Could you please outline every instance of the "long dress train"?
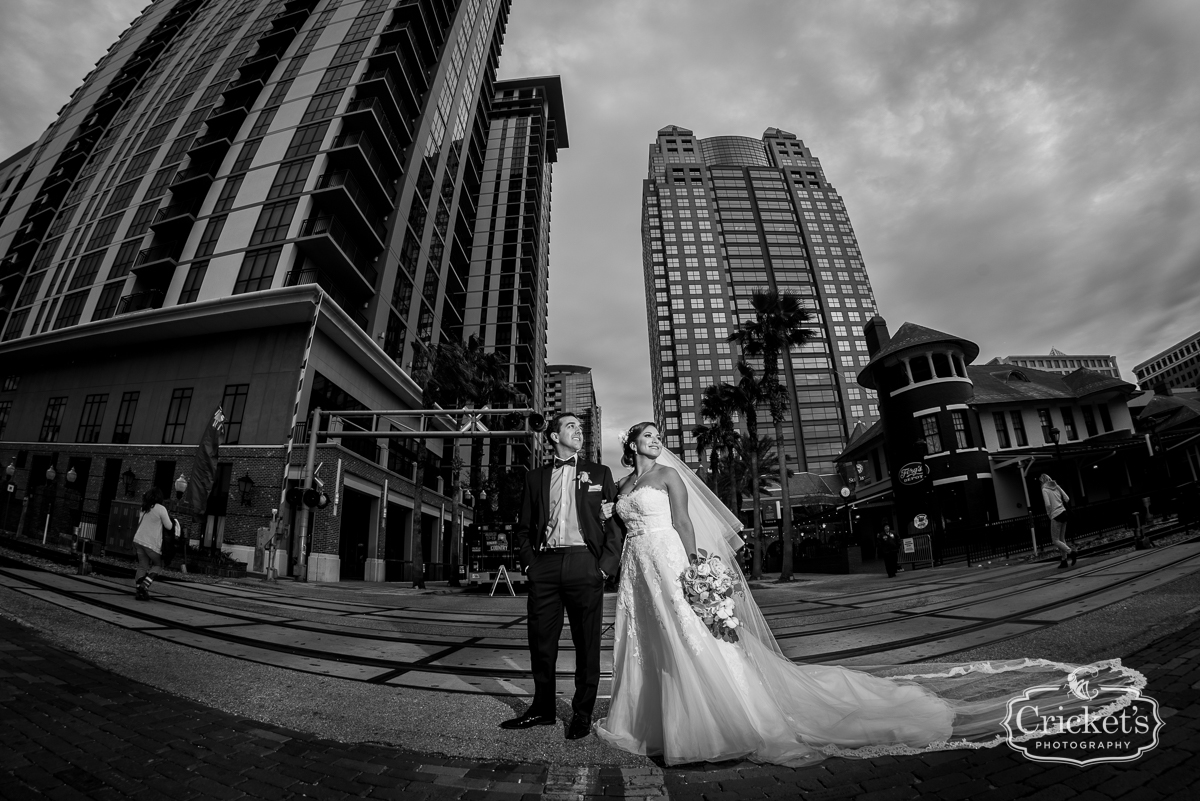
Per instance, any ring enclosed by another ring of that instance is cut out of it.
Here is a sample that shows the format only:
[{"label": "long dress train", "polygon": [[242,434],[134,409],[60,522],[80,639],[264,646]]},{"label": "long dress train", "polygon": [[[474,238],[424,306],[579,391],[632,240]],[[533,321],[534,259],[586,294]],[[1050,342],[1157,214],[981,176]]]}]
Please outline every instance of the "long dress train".
[{"label": "long dress train", "polygon": [[[1048,682],[1058,683],[1076,667],[1039,660],[854,669],[793,663],[778,648],[747,589],[737,600],[737,615],[748,625],[736,644],[714,638],[688,604],[678,577],[690,563],[677,531],[673,528],[669,495],[656,487],[643,487],[618,499],[616,509],[627,529],[617,605],[612,693],[608,716],[594,725],[595,734],[611,745],[638,754],[661,756],[668,765],[742,758],[784,765],[806,765],[832,754],[857,757],[995,745],[1004,741],[1000,724],[1008,699],[1031,685]],[[1145,685],[1141,675],[1112,660],[1090,668],[1108,684]]]}]

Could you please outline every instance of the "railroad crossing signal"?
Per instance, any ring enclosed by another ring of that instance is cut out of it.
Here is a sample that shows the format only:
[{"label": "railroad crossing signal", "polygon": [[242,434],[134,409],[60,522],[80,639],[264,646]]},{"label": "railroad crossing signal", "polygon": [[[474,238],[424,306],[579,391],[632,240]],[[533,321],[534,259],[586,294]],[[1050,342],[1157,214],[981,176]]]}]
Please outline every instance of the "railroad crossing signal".
[{"label": "railroad crossing signal", "polygon": [[490,409],[485,405],[478,413],[468,412],[464,415],[465,423],[459,428],[460,433],[477,432],[482,433],[490,431],[482,421],[484,414]]}]

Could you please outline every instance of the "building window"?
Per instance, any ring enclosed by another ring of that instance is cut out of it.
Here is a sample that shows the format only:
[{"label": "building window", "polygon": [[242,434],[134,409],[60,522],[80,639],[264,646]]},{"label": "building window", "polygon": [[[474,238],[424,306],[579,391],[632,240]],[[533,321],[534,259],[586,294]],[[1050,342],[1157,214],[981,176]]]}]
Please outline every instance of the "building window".
[{"label": "building window", "polygon": [[927,454],[940,453],[942,450],[942,446],[936,415],[926,415],[918,419],[921,429],[921,434],[925,442],[926,450]]},{"label": "building window", "polygon": [[1073,414],[1071,409],[1067,407],[1060,407],[1060,413],[1062,417],[1067,438],[1070,441],[1079,440],[1078,432],[1074,420]]},{"label": "building window", "polygon": [[1113,429],[1113,425],[1109,411],[1109,410],[1106,404],[1099,404],[1097,408],[1100,418],[1102,427],[1105,432],[1111,432]]},{"label": "building window", "polygon": [[198,297],[209,263],[208,259],[192,263],[189,267],[178,303],[183,304],[194,302]]},{"label": "building window", "polygon": [[248,384],[226,385],[221,407],[226,419],[225,438],[225,444],[237,444],[240,439],[240,435],[248,392]]},{"label": "building window", "polygon": [[960,410],[951,412],[951,418],[955,439],[957,449],[964,449],[972,447],[969,427],[968,425],[966,412]]},{"label": "building window", "polygon": [[0,438],[2,440],[11,411],[12,400],[0,401]]},{"label": "building window", "polygon": [[277,247],[269,249],[247,252],[232,294],[238,294],[257,291],[270,288],[282,248]]},{"label": "building window", "polygon": [[140,394],[137,390],[123,393],[117,415],[117,419],[112,440],[114,444],[125,444],[129,442],[132,428],[132,424]]},{"label": "building window", "polygon": [[55,397],[49,399],[39,435],[39,442],[57,442],[61,427],[61,423],[67,401],[67,397]]},{"label": "building window", "polygon": [[1000,448],[1007,448],[1012,447],[1006,420],[1003,412],[994,412],[993,417],[997,435],[998,444]]},{"label": "building window", "polygon": [[94,394],[86,396],[77,433],[76,442],[83,443],[99,443],[100,429],[107,402],[108,394],[104,394]]},{"label": "building window", "polygon": [[1091,406],[1082,406],[1081,411],[1086,432],[1090,438],[1098,434],[1094,412]]},{"label": "building window", "polygon": [[1048,444],[1052,443],[1050,431],[1053,426],[1050,410],[1045,408],[1039,408],[1037,412],[1044,443]]},{"label": "building window", "polygon": [[1014,439],[1015,443],[1018,447],[1023,447],[1028,445],[1028,441],[1026,431],[1024,426],[1022,414],[1020,410],[1015,410],[1010,412],[1010,418],[1012,422]]},{"label": "building window", "polygon": [[298,203],[297,199],[280,203],[264,205],[249,243],[252,246],[274,242],[286,238],[288,230]]},{"label": "building window", "polygon": [[193,388],[178,388],[173,391],[167,414],[162,441],[163,444],[182,444],[184,440],[184,432],[193,392]]}]

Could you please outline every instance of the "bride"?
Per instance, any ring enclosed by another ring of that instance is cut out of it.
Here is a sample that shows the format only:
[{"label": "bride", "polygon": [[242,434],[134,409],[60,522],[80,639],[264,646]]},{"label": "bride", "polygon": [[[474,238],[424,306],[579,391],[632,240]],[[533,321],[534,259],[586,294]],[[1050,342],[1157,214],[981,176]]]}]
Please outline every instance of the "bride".
[{"label": "bride", "polygon": [[[1038,684],[1064,685],[1053,703],[1081,712],[1085,701],[1067,691],[1066,680],[1077,686],[1080,673],[1096,683],[1141,689],[1145,678],[1115,660],[1081,668],[1037,659],[957,665],[914,665],[861,669],[795,663],[784,656],[747,588],[736,560],[741,524],[674,454],[663,447],[657,425],[646,421],[630,428],[624,439],[622,463],[635,469],[619,485],[615,508],[605,505],[604,516],[615,514],[625,531],[615,628],[613,682],[608,716],[593,725],[601,740],[632,753],[662,757],[667,765],[748,758],[755,761],[795,766],[813,763],[829,755],[864,757],[942,749],[990,747],[1005,742],[1001,722],[1009,699]],[[702,552],[720,557],[741,587],[734,597],[737,641],[716,638],[688,603],[680,579],[693,555]],[[1108,715],[1124,704],[1118,702],[1097,712],[1084,711],[1090,718]]]}]

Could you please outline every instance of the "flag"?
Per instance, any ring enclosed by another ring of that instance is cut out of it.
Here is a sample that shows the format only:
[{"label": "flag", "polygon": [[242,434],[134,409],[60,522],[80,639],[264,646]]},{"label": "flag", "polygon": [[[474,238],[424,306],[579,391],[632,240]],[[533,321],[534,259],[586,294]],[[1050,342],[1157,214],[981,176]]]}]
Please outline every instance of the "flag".
[{"label": "flag", "polygon": [[199,514],[204,511],[216,477],[219,447],[223,439],[225,420],[222,408],[218,406],[198,445],[186,496],[186,504]]}]

